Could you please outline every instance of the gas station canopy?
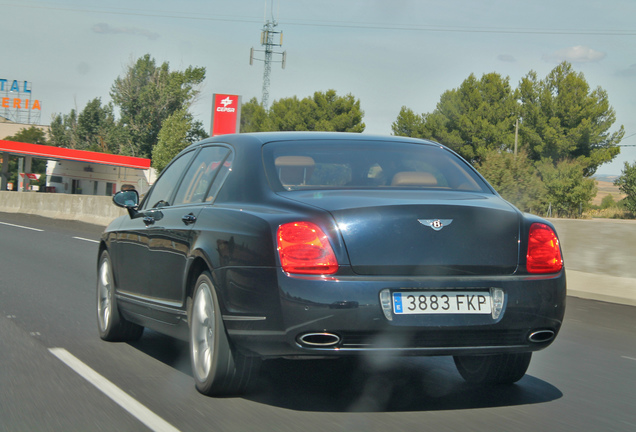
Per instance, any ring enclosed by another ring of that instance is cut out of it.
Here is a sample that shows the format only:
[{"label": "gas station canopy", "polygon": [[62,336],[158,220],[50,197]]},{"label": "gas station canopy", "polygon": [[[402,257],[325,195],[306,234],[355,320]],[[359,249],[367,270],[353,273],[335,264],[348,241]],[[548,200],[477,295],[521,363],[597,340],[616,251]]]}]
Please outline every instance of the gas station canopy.
[{"label": "gas station canopy", "polygon": [[117,155],[81,150],[63,148],[51,146],[10,141],[4,140],[0,140],[0,153],[7,153],[13,155],[25,157],[29,156],[37,158],[56,160],[67,160],[101,164],[123,167],[141,169],[146,169],[150,168],[151,159],[128,156]]}]

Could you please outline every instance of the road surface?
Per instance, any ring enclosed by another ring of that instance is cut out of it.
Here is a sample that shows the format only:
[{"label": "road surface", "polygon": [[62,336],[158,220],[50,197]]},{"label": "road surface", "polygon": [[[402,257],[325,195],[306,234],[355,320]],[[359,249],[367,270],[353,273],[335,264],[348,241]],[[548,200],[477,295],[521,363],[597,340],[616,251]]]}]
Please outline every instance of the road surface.
[{"label": "road surface", "polygon": [[98,338],[95,313],[95,273],[100,226],[6,213],[0,213],[0,431],[142,431],[146,430],[185,431],[437,431],[636,431],[636,307],[569,298],[564,326],[553,346],[535,354],[527,375],[515,386],[485,389],[467,384],[460,378],[450,357],[397,359],[384,367],[363,366],[358,371],[334,361],[307,362],[267,361],[254,391],[242,398],[208,398],[196,393],[192,380],[186,344],[147,330],[139,343],[105,343]]}]

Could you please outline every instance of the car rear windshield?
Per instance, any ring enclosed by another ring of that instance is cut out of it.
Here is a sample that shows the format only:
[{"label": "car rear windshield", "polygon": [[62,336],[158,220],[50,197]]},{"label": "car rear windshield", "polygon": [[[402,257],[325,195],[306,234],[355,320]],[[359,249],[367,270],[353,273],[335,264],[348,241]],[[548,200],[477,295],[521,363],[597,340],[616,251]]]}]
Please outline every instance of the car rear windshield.
[{"label": "car rear windshield", "polygon": [[384,189],[389,188],[412,189],[438,189],[483,192],[491,192],[487,185],[466,162],[441,146],[390,141],[359,141],[332,140],[324,141],[275,142],[267,144],[264,148],[264,160],[270,183],[273,189],[278,191],[338,189]]}]

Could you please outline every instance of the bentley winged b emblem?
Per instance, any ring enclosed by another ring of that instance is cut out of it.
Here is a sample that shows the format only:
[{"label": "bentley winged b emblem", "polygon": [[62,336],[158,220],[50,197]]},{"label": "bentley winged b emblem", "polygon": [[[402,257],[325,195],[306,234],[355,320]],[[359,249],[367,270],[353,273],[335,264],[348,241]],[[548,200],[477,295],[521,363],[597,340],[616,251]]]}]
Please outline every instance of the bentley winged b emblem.
[{"label": "bentley winged b emblem", "polygon": [[453,221],[453,219],[418,219],[418,222],[425,226],[427,226],[431,228],[436,231],[439,231],[446,226],[450,225]]}]

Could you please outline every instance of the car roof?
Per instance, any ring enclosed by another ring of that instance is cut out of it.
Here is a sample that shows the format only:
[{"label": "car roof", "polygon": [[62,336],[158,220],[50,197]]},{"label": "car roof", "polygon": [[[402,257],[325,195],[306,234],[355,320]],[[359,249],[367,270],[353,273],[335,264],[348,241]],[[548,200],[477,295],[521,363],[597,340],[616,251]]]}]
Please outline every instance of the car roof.
[{"label": "car roof", "polygon": [[442,144],[432,141],[415,138],[399,136],[379,135],[357,133],[337,132],[308,132],[284,131],[282,132],[262,132],[221,135],[209,138],[194,144],[191,146],[203,145],[213,143],[218,143],[239,144],[243,146],[261,146],[270,142],[291,141],[328,140],[369,141],[409,142],[416,144],[423,144],[440,146],[444,147]]}]

